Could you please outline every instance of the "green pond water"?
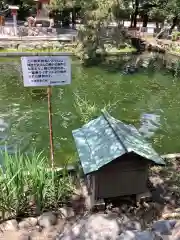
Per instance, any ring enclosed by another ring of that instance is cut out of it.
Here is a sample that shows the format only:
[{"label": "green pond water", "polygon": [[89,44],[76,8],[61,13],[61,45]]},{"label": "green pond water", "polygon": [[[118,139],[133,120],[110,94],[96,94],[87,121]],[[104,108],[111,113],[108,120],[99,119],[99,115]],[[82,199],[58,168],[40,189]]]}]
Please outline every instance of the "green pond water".
[{"label": "green pond water", "polygon": [[[180,148],[180,79],[175,78],[171,75],[164,72],[155,71],[151,72],[150,71],[127,75],[123,75],[120,71],[114,72],[110,72],[99,67],[88,68],[84,68],[76,61],[72,61],[72,84],[68,86],[53,88],[52,102],[53,114],[53,123],[55,154],[55,160],[58,165],[67,161],[72,161],[77,158],[75,145],[72,136],[72,130],[80,127],[87,121],[100,114],[100,110],[105,107],[113,116],[127,123],[133,124],[144,132],[147,127],[147,123],[142,126],[142,114],[153,114],[148,116],[155,116],[156,120],[151,121],[154,127],[148,138],[158,152],[162,154],[166,153],[179,152]],[[21,76],[19,70],[21,68],[18,60],[12,59],[1,61],[0,70],[0,130],[1,148],[3,148],[5,143],[9,151],[13,151],[15,145],[25,152],[31,152],[34,148],[38,151],[43,151],[45,156],[49,157],[49,139],[48,124],[47,101],[47,97],[33,95],[30,88],[24,88]]]}]

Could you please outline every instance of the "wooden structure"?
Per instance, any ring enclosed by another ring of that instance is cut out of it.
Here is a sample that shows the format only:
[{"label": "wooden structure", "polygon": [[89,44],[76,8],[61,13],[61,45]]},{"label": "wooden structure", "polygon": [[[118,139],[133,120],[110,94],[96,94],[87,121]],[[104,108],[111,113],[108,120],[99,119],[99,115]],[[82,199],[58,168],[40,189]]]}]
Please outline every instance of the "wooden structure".
[{"label": "wooden structure", "polygon": [[135,127],[123,123],[110,116],[107,112],[103,112],[102,116],[90,122],[79,129],[73,131],[73,135],[76,144],[82,167],[85,175],[88,180],[87,183],[91,199],[91,203],[93,206],[97,200],[104,199],[113,198],[121,196],[134,195],[142,193],[147,191],[148,167],[152,164],[164,165],[163,159],[155,152],[150,144],[146,142],[144,138],[140,134]]}]

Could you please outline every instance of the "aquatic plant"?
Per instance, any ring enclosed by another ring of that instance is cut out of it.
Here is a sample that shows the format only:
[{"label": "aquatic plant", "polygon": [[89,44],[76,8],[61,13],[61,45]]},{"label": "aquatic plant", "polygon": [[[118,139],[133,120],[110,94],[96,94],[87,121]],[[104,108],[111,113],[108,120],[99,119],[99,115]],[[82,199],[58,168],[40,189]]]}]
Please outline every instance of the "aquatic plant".
[{"label": "aquatic plant", "polygon": [[3,165],[1,169],[0,178],[0,211],[3,219],[7,217],[7,215],[10,217],[18,217],[26,215],[35,215],[39,214],[45,210],[49,209],[48,210],[56,208],[62,204],[66,200],[69,198],[73,190],[72,178],[68,174],[66,168],[61,172],[56,171],[48,168],[49,166],[47,160],[43,157],[42,153],[36,153],[35,151],[29,156],[18,153],[11,155],[6,152],[2,153],[3,159]]}]

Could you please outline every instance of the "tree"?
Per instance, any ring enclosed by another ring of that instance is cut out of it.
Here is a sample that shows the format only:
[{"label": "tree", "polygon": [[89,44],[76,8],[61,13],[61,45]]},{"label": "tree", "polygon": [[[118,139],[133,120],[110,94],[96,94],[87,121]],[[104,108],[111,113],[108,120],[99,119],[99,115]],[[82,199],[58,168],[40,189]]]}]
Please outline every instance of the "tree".
[{"label": "tree", "polygon": [[0,1],[0,13],[1,17],[3,14],[4,16],[9,12],[8,5],[5,1]]}]

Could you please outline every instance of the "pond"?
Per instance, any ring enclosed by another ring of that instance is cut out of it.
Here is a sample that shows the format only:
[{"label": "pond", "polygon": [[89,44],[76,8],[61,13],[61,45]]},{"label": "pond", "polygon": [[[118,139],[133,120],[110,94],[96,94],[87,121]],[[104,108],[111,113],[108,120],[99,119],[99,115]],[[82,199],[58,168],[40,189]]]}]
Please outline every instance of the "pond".
[{"label": "pond", "polygon": [[[111,72],[100,67],[83,68],[78,61],[72,60],[72,84],[68,86],[53,88],[52,102],[53,112],[53,122],[55,153],[55,160],[58,165],[76,159],[76,150],[72,136],[72,130],[80,127],[81,125],[94,117],[99,115],[102,108],[106,108],[114,117],[128,123],[134,124],[149,140],[158,152],[163,154],[175,152],[179,152],[180,146],[180,126],[180,96],[179,92],[180,86],[180,80],[165,72],[155,71],[146,71],[139,73],[123,75],[120,71]],[[37,151],[42,151],[45,156],[49,157],[49,136],[48,127],[47,96],[32,94],[32,89],[23,87],[22,77],[20,71],[21,67],[18,59],[2,59],[0,66],[0,131],[1,149],[5,143],[9,151],[14,151],[14,146],[18,146],[23,152],[31,152],[33,148]]]}]

